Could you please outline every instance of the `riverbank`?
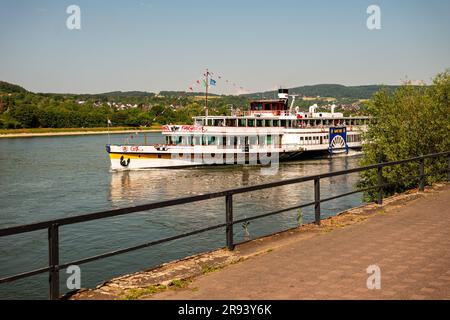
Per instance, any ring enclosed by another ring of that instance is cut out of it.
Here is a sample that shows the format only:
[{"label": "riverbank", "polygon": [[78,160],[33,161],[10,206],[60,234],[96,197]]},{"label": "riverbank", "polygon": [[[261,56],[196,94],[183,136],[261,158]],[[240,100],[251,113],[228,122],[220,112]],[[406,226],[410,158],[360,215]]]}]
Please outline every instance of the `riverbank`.
[{"label": "riverbank", "polygon": [[[346,211],[334,217],[322,220],[321,226],[310,224],[238,245],[234,251],[221,249],[165,264],[157,268],[119,277],[101,284],[96,288],[79,292],[71,299],[290,299],[403,299],[450,298],[450,274],[448,260],[450,253],[448,249],[449,203],[450,184],[437,184],[421,193],[414,190],[385,199],[383,205],[369,204]],[[366,286],[367,274],[366,269],[371,265],[380,266],[382,274],[382,290],[369,290]]]},{"label": "riverbank", "polygon": [[10,129],[0,130],[0,138],[19,138],[36,137],[59,136],[68,136],[91,135],[121,134],[132,133],[159,132],[161,131],[159,126],[153,126],[155,127],[145,128],[141,127],[137,128],[130,127],[126,127],[98,128],[63,128],[59,129],[49,128],[25,129]]}]

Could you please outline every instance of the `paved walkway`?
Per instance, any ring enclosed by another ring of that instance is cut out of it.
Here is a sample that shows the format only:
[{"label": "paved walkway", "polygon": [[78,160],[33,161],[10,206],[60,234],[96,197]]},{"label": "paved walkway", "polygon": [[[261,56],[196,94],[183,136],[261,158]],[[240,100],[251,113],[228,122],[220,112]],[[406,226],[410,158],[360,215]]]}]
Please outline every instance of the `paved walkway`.
[{"label": "paved walkway", "polygon": [[[450,186],[448,185],[441,190],[389,210],[385,214],[377,215],[363,222],[319,236],[288,244],[273,251],[211,273],[196,278],[186,289],[166,291],[155,295],[151,299],[450,299]],[[368,290],[366,283],[369,276],[365,270],[371,265],[378,265],[381,270],[381,290]]]}]

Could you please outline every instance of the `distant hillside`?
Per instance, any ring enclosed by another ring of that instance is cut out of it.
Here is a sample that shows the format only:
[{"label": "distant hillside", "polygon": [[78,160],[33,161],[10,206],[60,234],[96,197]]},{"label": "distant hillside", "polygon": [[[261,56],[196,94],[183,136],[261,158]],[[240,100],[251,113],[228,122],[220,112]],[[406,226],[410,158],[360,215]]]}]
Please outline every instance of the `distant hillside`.
[{"label": "distant hillside", "polygon": [[155,94],[150,92],[132,91],[123,92],[121,91],[113,91],[115,92],[110,92],[95,94],[83,94],[61,93],[39,93],[40,95],[50,97],[63,97],[83,100],[90,99],[96,99],[100,100],[111,99],[116,99],[139,98],[146,98],[150,97],[150,98],[155,96]]},{"label": "distant hillside", "polygon": [[0,81],[0,93],[24,93],[28,91],[24,89],[24,88],[17,85],[2,81]]},{"label": "distant hillside", "polygon": [[[321,84],[315,85],[296,87],[290,89],[290,94],[296,94],[311,97],[321,96],[322,97],[346,98],[355,99],[370,99],[372,95],[383,87],[387,88],[390,92],[395,90],[400,86],[385,86],[377,85],[355,86],[347,86],[335,84]],[[153,98],[156,94],[151,92],[137,91],[114,91],[105,93],[93,94],[74,94],[38,93],[43,96],[66,97],[70,97],[80,99],[115,99],[138,98]],[[17,85],[2,81],[0,81],[0,93],[25,93],[29,91]],[[202,95],[205,93],[177,91],[161,91],[158,95],[166,97],[195,96]],[[240,96],[252,99],[265,98],[272,98],[276,95],[277,91],[268,91],[243,95]],[[220,96],[215,94],[210,94],[210,96]]]},{"label": "distant hillside", "polygon": [[124,91],[126,92],[120,91],[113,91],[115,92],[110,92],[98,94],[94,94],[94,96],[98,96],[117,97],[152,97],[156,94],[150,92],[136,91]]},{"label": "distant hillside", "polygon": [[[367,86],[347,86],[335,84],[318,84],[320,85],[302,86],[289,89],[290,94],[295,94],[307,96],[312,97],[318,96],[325,97],[344,98],[361,99],[369,99],[373,94],[379,90],[384,87],[391,91],[395,90],[400,86],[365,85]],[[273,98],[277,91],[265,91],[267,92],[255,93],[246,95],[247,97],[252,98]]]}]

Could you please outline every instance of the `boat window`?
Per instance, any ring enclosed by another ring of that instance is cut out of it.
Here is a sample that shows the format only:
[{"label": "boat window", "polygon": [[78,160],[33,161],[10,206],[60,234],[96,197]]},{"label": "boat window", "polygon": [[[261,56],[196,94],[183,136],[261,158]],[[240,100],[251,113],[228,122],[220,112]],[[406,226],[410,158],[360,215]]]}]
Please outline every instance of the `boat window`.
[{"label": "boat window", "polygon": [[263,104],[260,102],[255,102],[257,103],[253,103],[252,106],[252,110],[263,110]]},{"label": "boat window", "polygon": [[248,119],[248,126],[250,127],[254,127],[255,123],[255,121],[251,119]]},{"label": "boat window", "polygon": [[265,120],[265,127],[271,127],[272,125],[272,121],[270,120]]},{"label": "boat window", "polygon": [[246,127],[246,119],[239,119],[238,123],[239,122],[238,126],[241,127]]},{"label": "boat window", "polygon": [[272,143],[272,135],[267,135],[267,145],[271,145]]},{"label": "boat window", "polygon": [[263,120],[259,120],[259,119],[255,122],[257,123],[257,127],[263,127]]},{"label": "boat window", "polygon": [[207,144],[210,145],[214,145],[216,141],[216,137],[214,136],[207,136]]},{"label": "boat window", "polygon": [[279,120],[273,120],[273,125],[274,127],[278,127],[279,125]]}]

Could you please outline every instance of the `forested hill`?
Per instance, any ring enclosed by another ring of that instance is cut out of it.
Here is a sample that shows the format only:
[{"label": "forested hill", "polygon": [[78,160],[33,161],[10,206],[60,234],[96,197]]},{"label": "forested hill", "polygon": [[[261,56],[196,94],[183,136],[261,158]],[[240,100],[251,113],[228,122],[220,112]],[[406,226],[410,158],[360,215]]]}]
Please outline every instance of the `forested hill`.
[{"label": "forested hill", "polygon": [[17,85],[2,81],[0,81],[0,93],[25,93],[28,91],[23,88]]},{"label": "forested hill", "polygon": [[[87,99],[110,100],[118,99],[137,98],[152,98],[156,96],[169,97],[179,97],[183,96],[194,97],[205,94],[202,92],[195,92],[173,91],[162,91],[157,94],[152,92],[142,91],[114,91],[110,92],[91,94],[58,93],[36,93],[42,96],[59,98],[63,97],[68,98],[81,99],[79,100]],[[0,93],[33,93],[28,91],[21,86],[10,83],[4,81],[0,81]],[[209,96],[218,96],[220,95],[210,93]]]},{"label": "forested hill", "polygon": [[[395,91],[399,86],[366,85],[364,86],[347,86],[335,84],[321,84],[317,85],[303,86],[288,89],[290,94],[296,94],[311,97],[321,96],[322,97],[347,98],[358,99],[367,99],[371,98],[373,94],[382,88],[385,88],[389,91]],[[247,97],[252,98],[273,98],[277,91],[267,91],[258,93],[248,94]]]},{"label": "forested hill", "polygon": [[[364,86],[347,86],[335,84],[320,84],[290,88],[290,94],[296,94],[310,97],[314,97],[318,96],[323,97],[345,98],[356,99],[367,99],[371,98],[373,94],[383,87],[390,91],[395,91],[399,86],[366,85]],[[62,96],[83,99],[96,98],[100,100],[106,99],[135,98],[151,98],[157,94],[151,92],[137,91],[115,91],[106,93],[92,94],[65,94],[41,93],[41,95],[48,96]],[[0,81],[0,93],[25,93],[28,91],[20,86]],[[163,91],[158,94],[166,97],[189,96],[196,96],[204,93],[200,93],[177,91]],[[267,91],[243,95],[244,97],[252,99],[263,98],[273,98],[277,91]]]}]

